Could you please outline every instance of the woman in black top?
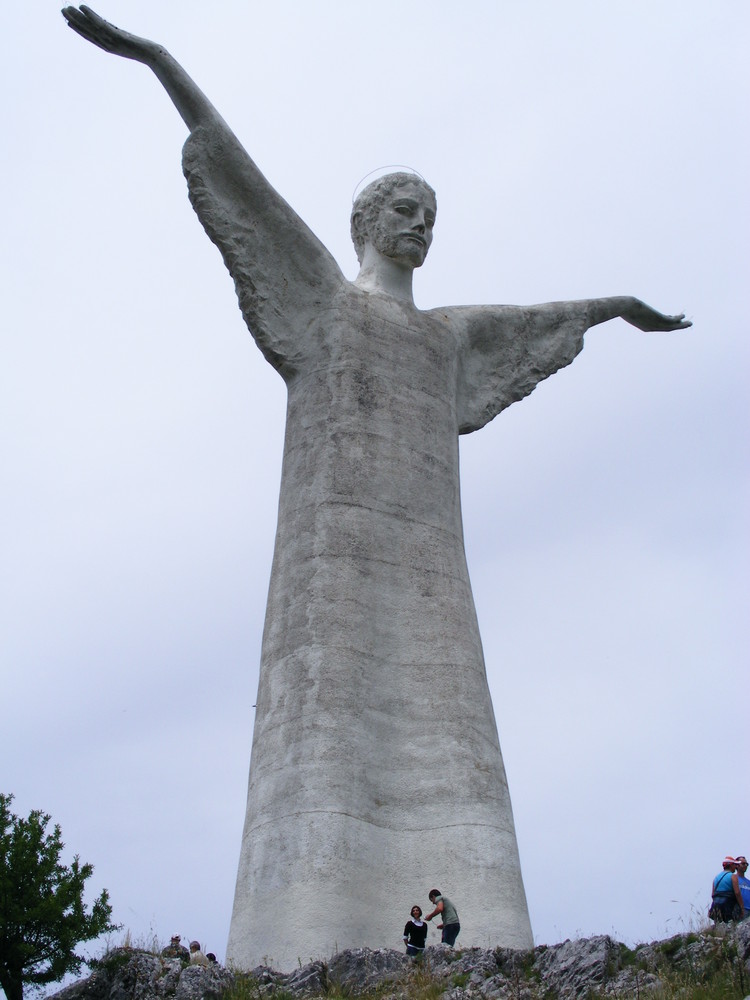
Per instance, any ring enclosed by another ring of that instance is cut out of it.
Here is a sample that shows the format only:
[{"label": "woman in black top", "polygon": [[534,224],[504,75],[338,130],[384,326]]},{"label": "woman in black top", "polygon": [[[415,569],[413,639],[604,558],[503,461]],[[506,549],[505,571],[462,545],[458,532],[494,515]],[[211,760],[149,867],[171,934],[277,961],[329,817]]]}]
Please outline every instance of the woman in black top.
[{"label": "woman in black top", "polygon": [[421,920],[422,914],[421,908],[416,904],[411,910],[411,918],[406,924],[404,929],[403,938],[406,944],[406,954],[414,957],[420,956],[424,952],[425,948],[428,925]]}]

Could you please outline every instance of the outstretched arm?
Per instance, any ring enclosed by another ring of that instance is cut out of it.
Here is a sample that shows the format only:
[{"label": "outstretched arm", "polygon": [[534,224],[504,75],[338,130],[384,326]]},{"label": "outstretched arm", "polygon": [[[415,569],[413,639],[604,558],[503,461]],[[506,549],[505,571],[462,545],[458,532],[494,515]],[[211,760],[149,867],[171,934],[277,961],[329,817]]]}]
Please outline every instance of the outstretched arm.
[{"label": "outstretched arm", "polygon": [[684,314],[674,315],[662,314],[638,299],[631,296],[616,296],[570,303],[571,307],[581,306],[586,308],[589,327],[605,322],[611,319],[619,317],[641,330],[647,332],[670,331],[691,327],[691,322],[685,320]]},{"label": "outstretched arm", "polygon": [[592,327],[618,317],[645,331],[668,331],[686,328],[692,325],[682,315],[672,316],[660,313],[634,297],[618,296],[584,300],[555,302],[532,306],[471,306],[432,310],[433,314],[446,322],[457,336],[459,343],[459,366],[457,382],[458,422],[459,433],[468,433],[483,426],[506,407],[528,395],[538,383],[571,362],[583,347],[584,333]]},{"label": "outstretched arm", "polygon": [[80,35],[105,51],[143,63],[150,67],[164,87],[191,132],[197,127],[221,120],[217,111],[177,61],[159,44],[126,32],[105,20],[88,7],[82,5],[80,9],[70,6],[63,8],[62,13],[69,26]]}]

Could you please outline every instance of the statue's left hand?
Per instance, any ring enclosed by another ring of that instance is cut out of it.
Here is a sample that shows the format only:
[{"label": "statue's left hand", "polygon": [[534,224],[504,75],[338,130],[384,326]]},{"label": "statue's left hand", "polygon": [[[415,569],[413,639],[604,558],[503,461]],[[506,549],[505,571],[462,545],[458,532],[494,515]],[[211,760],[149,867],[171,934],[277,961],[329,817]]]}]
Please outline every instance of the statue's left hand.
[{"label": "statue's left hand", "polygon": [[159,50],[159,46],[155,43],[122,30],[102,18],[87,6],[83,5],[79,9],[70,5],[63,8],[62,13],[69,26],[80,35],[105,51],[138,61],[148,63]]},{"label": "statue's left hand", "polygon": [[674,315],[667,315],[659,312],[636,298],[628,297],[626,304],[620,314],[622,318],[642,331],[669,331],[688,328],[693,324],[685,319],[684,314]]}]

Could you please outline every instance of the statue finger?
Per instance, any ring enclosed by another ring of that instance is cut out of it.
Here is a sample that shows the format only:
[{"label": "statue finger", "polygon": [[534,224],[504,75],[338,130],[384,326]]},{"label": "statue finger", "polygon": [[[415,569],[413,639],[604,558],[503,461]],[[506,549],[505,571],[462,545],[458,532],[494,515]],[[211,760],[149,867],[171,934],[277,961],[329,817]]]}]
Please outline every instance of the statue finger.
[{"label": "statue finger", "polygon": [[85,5],[81,5],[80,10],[86,18],[91,30],[94,30],[105,36],[114,38],[122,33],[119,28],[99,15],[92,9]]},{"label": "statue finger", "polygon": [[685,321],[685,313],[676,315],[664,316],[665,321],[671,329],[675,329],[684,328],[692,325],[689,321]]},{"label": "statue finger", "polygon": [[86,5],[82,4],[79,9],[91,20],[95,23],[107,24],[110,22],[107,22],[91,8]]},{"label": "statue finger", "polygon": [[76,7],[72,6],[67,6],[62,9],[61,13],[71,27],[84,27],[86,24],[86,19]]},{"label": "statue finger", "polygon": [[62,9],[62,13],[69,25],[80,34],[90,40],[93,40],[99,37],[87,15],[83,13],[75,7],[70,6]]}]

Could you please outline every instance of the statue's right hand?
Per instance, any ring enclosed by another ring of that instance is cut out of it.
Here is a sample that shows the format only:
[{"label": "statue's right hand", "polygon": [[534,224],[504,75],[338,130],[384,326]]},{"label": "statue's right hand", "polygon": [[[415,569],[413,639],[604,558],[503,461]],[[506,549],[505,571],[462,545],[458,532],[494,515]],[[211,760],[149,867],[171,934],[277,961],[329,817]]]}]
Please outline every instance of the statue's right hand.
[{"label": "statue's right hand", "polygon": [[103,19],[90,8],[82,4],[81,9],[71,6],[63,8],[62,13],[69,26],[81,36],[106,51],[121,56],[143,62],[149,62],[151,58],[160,48],[154,43],[126,32]]},{"label": "statue's right hand", "polygon": [[692,325],[691,321],[685,319],[684,314],[674,315],[663,314],[635,297],[624,296],[625,304],[620,314],[623,319],[642,331],[649,332],[662,332],[688,328]]}]

